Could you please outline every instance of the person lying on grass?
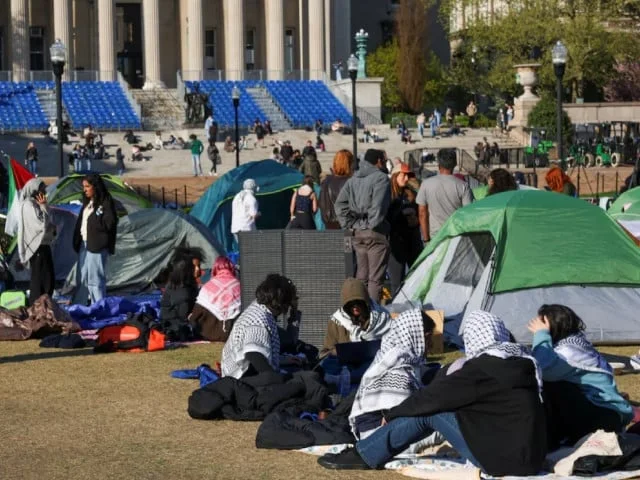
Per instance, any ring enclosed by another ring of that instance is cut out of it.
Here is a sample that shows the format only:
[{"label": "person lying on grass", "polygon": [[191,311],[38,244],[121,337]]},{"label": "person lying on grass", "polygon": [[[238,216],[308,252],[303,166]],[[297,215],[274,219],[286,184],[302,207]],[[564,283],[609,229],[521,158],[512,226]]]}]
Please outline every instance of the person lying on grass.
[{"label": "person lying on grass", "polygon": [[530,321],[528,327],[533,334],[532,354],[540,365],[544,382],[544,396],[550,449],[555,449],[562,445],[572,445],[585,435],[601,429],[620,433],[633,418],[633,410],[628,401],[624,399],[617,389],[612,368],[588,340],[583,333],[585,326],[583,322],[573,310],[563,305],[541,305],[537,317]]},{"label": "person lying on grass", "polygon": [[[269,274],[256,290],[256,300],[242,313],[233,326],[231,333],[224,346],[222,352],[221,367],[222,375],[233,377],[237,379],[269,372],[279,372],[282,363],[280,357],[280,337],[276,321],[277,317],[297,307],[297,291],[295,285],[287,277],[276,274]],[[289,360],[295,362],[295,356]]]},{"label": "person lying on grass", "polygon": [[399,405],[383,413],[386,424],[365,439],[358,441],[355,446],[336,455],[327,454],[318,459],[318,463],[326,468],[339,469],[364,469],[381,468],[396,455],[414,443],[437,431],[441,433],[464,459],[492,476],[519,475],[535,475],[541,470],[546,454],[546,427],[541,396],[542,382],[537,364],[524,347],[510,341],[511,335],[501,320],[495,316],[483,311],[474,311],[465,321],[463,338],[466,356],[440,372],[429,385],[417,391]]}]

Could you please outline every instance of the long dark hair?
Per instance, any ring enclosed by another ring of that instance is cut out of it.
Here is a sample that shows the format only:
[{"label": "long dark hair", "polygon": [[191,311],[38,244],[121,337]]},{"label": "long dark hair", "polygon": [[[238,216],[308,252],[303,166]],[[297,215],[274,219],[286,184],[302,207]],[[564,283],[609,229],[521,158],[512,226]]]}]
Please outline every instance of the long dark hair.
[{"label": "long dark hair", "polygon": [[277,274],[269,274],[263,282],[258,287],[256,291],[256,299],[258,303],[266,306],[271,312],[276,317],[285,312],[289,309],[297,298],[297,291],[295,285],[287,277]]},{"label": "long dark hair", "polygon": [[[92,173],[84,176],[82,180],[83,182],[86,181],[93,186],[94,190],[94,195],[93,202],[94,206],[102,205],[106,199],[112,199],[102,178],[99,174]],[[90,200],[86,196],[83,190],[83,205],[87,205]]]},{"label": "long dark hair", "polygon": [[179,257],[172,266],[167,283],[167,288],[174,289],[185,287],[195,287],[194,269],[193,262],[191,259],[183,257]]},{"label": "long dark hair", "polygon": [[580,317],[570,308],[564,305],[554,304],[549,305],[545,304],[540,307],[538,311],[538,316],[548,318],[550,325],[550,332],[553,344],[571,335],[583,332],[586,328],[584,323]]}]

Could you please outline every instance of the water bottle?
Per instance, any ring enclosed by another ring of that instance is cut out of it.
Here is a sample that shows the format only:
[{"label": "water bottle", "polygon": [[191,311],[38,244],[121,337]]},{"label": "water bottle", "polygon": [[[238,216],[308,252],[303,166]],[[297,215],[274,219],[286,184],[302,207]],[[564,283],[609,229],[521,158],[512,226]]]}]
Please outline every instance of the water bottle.
[{"label": "water bottle", "polygon": [[343,366],[339,378],[339,393],[342,398],[344,398],[348,396],[350,392],[351,388],[351,380],[350,373],[349,369],[345,366]]}]

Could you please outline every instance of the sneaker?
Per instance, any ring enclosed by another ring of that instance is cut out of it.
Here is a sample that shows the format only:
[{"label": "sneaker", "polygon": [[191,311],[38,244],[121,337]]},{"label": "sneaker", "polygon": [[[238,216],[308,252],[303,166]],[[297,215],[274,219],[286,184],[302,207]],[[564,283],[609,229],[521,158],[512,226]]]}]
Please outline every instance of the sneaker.
[{"label": "sneaker", "polygon": [[337,454],[326,454],[318,458],[318,463],[325,468],[330,469],[361,470],[369,470],[372,468],[367,465],[354,447],[350,447]]}]

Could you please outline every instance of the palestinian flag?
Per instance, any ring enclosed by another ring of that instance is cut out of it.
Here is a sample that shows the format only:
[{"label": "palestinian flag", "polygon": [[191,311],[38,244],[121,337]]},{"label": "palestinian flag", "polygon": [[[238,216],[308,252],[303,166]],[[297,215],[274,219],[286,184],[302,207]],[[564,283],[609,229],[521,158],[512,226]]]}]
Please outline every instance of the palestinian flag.
[{"label": "palestinian flag", "polygon": [[9,164],[8,181],[8,202],[7,206],[9,211],[16,194],[21,190],[28,181],[35,177],[32,173],[15,160],[11,159]]}]

